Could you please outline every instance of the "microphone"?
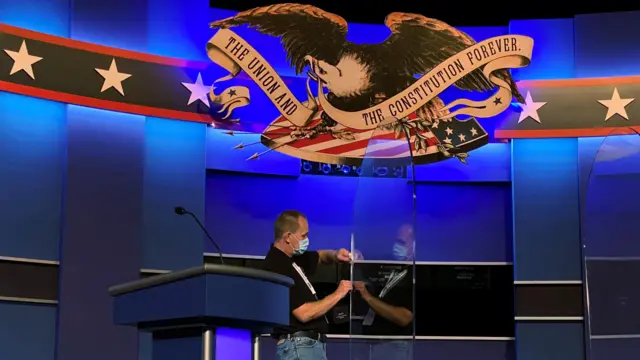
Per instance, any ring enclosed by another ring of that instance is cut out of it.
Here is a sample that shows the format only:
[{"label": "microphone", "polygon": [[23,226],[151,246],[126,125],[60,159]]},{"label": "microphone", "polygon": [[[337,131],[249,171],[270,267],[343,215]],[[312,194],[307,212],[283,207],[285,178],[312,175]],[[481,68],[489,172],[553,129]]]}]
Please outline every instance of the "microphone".
[{"label": "microphone", "polygon": [[223,258],[221,249],[203,225],[195,214],[187,210],[183,207],[178,206],[174,208],[174,212],[178,215],[185,215],[185,214],[189,215],[193,218],[204,233],[217,250],[219,255],[221,264],[224,264],[224,260]]}]

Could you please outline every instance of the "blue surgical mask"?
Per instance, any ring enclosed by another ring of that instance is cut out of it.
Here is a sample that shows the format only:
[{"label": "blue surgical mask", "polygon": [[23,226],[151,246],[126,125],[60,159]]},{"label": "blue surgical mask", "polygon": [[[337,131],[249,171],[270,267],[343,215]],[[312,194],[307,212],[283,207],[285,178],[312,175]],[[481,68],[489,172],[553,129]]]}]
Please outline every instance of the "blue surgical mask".
[{"label": "blue surgical mask", "polygon": [[393,255],[396,260],[407,260],[408,256],[408,252],[406,247],[403,244],[399,243],[395,243],[393,247]]},{"label": "blue surgical mask", "polygon": [[304,239],[302,239],[300,240],[298,249],[294,249],[293,252],[294,255],[301,255],[307,251],[309,245],[309,241],[308,237]]}]

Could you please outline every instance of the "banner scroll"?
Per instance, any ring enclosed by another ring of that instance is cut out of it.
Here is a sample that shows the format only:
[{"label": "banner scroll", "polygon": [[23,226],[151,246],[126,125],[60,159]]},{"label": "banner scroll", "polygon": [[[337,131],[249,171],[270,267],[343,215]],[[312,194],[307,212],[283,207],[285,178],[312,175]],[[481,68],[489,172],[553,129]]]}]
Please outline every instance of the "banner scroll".
[{"label": "banner scroll", "polygon": [[[474,101],[467,99],[459,99],[447,105],[444,109],[451,112],[444,118],[451,118],[458,115],[466,115],[483,118],[495,116],[503,111],[509,106],[512,96],[510,88],[506,82],[491,74],[497,70],[525,67],[530,63],[533,46],[533,38],[521,35],[505,35],[488,39],[474,45],[456,54],[440,64],[403,91],[379,104],[364,110],[352,112],[343,111],[332,106],[325,97],[321,83],[318,84],[318,100],[324,111],[333,119],[346,127],[361,130],[374,129],[379,126],[407,117],[451,86],[466,75],[481,67],[485,76],[499,89],[484,101]],[[294,125],[302,127],[316,114],[318,105],[307,81],[307,103],[303,104],[296,98],[267,60],[244,39],[229,29],[220,29],[209,41],[207,45],[208,56],[214,62],[229,72],[229,75],[217,80],[216,83],[234,78],[243,70],[247,73],[269,98],[283,116]],[[494,102],[495,97],[510,100],[502,102]],[[237,103],[235,107],[249,104],[248,100],[243,104]]]}]

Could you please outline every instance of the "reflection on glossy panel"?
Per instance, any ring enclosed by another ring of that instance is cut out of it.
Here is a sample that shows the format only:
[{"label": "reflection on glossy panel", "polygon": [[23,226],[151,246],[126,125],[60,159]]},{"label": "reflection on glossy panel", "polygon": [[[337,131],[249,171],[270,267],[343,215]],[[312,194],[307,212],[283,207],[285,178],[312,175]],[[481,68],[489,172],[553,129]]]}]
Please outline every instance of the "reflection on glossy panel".
[{"label": "reflection on glossy panel", "polygon": [[[415,223],[415,182],[400,178],[396,179],[373,178],[363,174],[359,177],[354,203],[354,218],[351,246],[355,261],[369,261],[365,263],[357,262],[348,267],[348,277],[353,283],[354,289],[349,300],[349,359],[384,360],[391,359],[406,360],[413,359],[413,337],[415,329],[414,281],[416,228]],[[362,169],[369,169],[381,165],[398,167],[410,164],[412,151],[407,134],[400,133],[385,143],[370,143],[363,155]],[[404,181],[405,191],[400,194],[403,198],[385,202],[385,194],[379,194],[379,184],[384,181]],[[379,341],[372,343],[364,343],[353,338],[361,335],[378,337]],[[371,207],[370,198],[377,198],[381,200],[378,207]]]},{"label": "reflection on glossy panel", "polygon": [[640,324],[637,320],[637,315],[640,311],[640,285],[635,281],[640,275],[640,240],[637,236],[637,220],[640,215],[640,191],[638,185],[640,170],[640,135],[630,129],[626,131],[616,130],[603,139],[595,155],[584,194],[582,214],[583,251],[585,258],[585,277],[589,348],[591,360],[607,359],[620,360],[635,358],[640,351]]}]

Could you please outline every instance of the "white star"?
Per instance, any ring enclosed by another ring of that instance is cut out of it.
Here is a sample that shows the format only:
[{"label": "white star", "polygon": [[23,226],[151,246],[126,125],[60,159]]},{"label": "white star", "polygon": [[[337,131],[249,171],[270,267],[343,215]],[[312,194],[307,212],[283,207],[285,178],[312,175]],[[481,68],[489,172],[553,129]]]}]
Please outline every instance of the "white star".
[{"label": "white star", "polygon": [[617,89],[615,86],[611,100],[598,100],[598,102],[607,108],[607,112],[606,116],[605,121],[608,121],[613,115],[617,114],[624,118],[624,119],[629,120],[625,107],[636,99],[633,98],[621,99]]},{"label": "white star", "polygon": [[202,78],[200,73],[198,73],[195,83],[190,83],[184,82],[181,84],[191,92],[187,105],[189,105],[198,100],[199,100],[203,103],[208,107],[210,106],[209,101],[208,95],[209,91],[209,87],[205,86],[203,83]]},{"label": "white star", "polygon": [[541,123],[539,116],[537,111],[547,103],[545,102],[534,102],[529,91],[527,93],[525,100],[525,104],[522,105],[522,111],[519,118],[518,123],[522,122],[524,120],[528,117],[530,117],[537,122]]},{"label": "white star", "polygon": [[40,57],[34,56],[29,54],[25,40],[23,40],[21,45],[19,51],[4,50],[14,61],[10,74],[10,76],[22,70],[26,72],[31,78],[35,80],[35,76],[33,70],[32,65],[43,59]]},{"label": "white star", "polygon": [[458,136],[460,140],[460,141],[464,141],[466,140],[466,136],[462,134],[459,134]]},{"label": "white star", "polygon": [[125,95],[121,82],[131,77],[131,74],[121,73],[118,70],[115,58],[113,58],[108,70],[101,69],[95,68],[96,71],[104,78],[104,82],[102,87],[101,92],[103,92],[113,87],[123,96]]},{"label": "white star", "polygon": [[449,135],[453,134],[453,130],[448,127],[445,129],[445,130],[447,134],[448,135]]},{"label": "white star", "polygon": [[448,137],[443,140],[445,143],[451,144],[452,142],[452,140]]},{"label": "white star", "polygon": [[439,125],[439,121],[434,121],[431,126],[431,128],[437,129]]},{"label": "white star", "polygon": [[471,131],[470,129],[472,136],[474,136],[478,135],[478,131],[474,128],[471,128]]}]

